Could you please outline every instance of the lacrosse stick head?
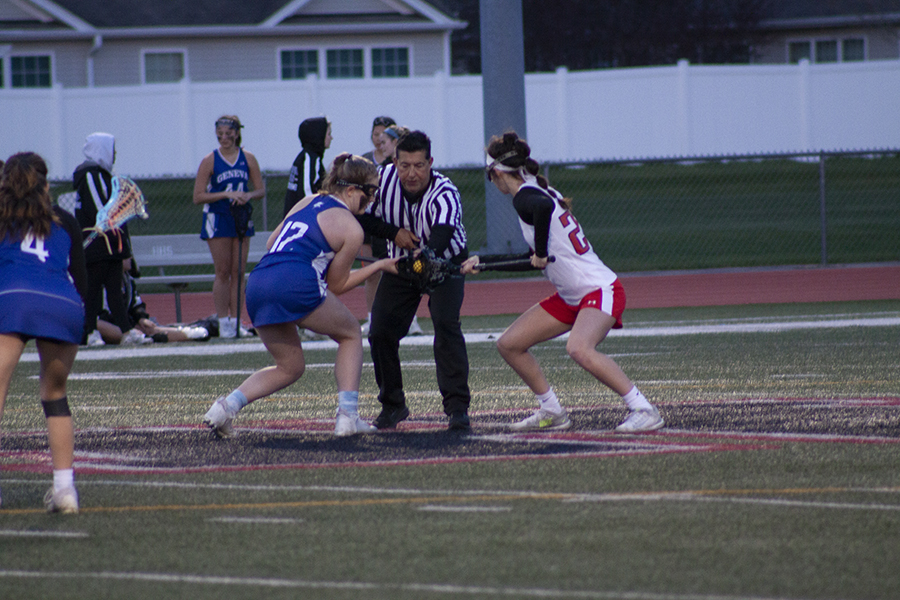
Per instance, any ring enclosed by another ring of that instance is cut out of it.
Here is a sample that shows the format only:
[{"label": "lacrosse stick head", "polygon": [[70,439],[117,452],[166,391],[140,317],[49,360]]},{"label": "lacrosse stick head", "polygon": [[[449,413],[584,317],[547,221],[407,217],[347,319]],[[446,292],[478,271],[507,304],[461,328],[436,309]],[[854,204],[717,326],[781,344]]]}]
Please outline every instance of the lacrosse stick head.
[{"label": "lacrosse stick head", "polygon": [[[101,212],[105,212],[105,217],[110,226],[105,229],[117,228],[132,218],[137,217],[144,219],[149,217],[146,208],[146,200],[141,190],[132,179],[122,176],[114,176],[112,184],[111,200],[104,206]],[[98,213],[98,226],[100,217]]]},{"label": "lacrosse stick head", "polygon": [[430,293],[453,273],[460,269],[445,259],[437,257],[431,248],[425,247],[417,254],[407,256],[397,262],[397,269],[400,276],[410,280],[422,293]]},{"label": "lacrosse stick head", "polygon": [[[135,182],[129,178],[121,176],[114,176],[112,180],[110,199],[98,212],[94,227],[90,228],[91,235],[83,241],[86,248],[98,235],[102,235],[108,231],[115,231],[135,216],[145,219],[149,217],[146,208],[146,201],[142,192]],[[109,249],[109,243],[107,239],[107,246]]]}]

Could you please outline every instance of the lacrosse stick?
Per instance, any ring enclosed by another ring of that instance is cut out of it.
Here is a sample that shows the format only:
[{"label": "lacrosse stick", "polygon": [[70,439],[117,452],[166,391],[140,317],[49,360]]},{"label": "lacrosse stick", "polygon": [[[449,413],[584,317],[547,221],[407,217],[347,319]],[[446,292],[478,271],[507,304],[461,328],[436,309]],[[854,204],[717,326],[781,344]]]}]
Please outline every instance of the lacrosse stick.
[{"label": "lacrosse stick", "polygon": [[113,231],[119,239],[119,251],[122,251],[122,242],[119,228],[129,220],[136,216],[146,220],[149,216],[146,210],[146,201],[143,194],[135,182],[129,178],[121,176],[113,176],[110,199],[98,212],[95,226],[84,229],[92,233],[82,242],[85,249],[97,236],[102,236],[111,255],[113,253],[106,232]]},{"label": "lacrosse stick", "polygon": [[[480,271],[503,270],[512,270],[519,269],[526,266],[533,269],[535,267],[531,267],[531,259],[530,258],[510,259],[512,260],[497,261],[489,263],[480,263],[474,267],[475,270]],[[555,256],[548,256],[548,263],[555,262]]]},{"label": "lacrosse stick", "polygon": [[236,326],[235,337],[240,339],[241,319],[241,284],[243,277],[243,272],[244,268],[242,247],[244,238],[249,228],[249,225],[252,214],[252,205],[248,204],[242,205],[230,204],[230,208],[234,221],[239,244],[238,261],[238,266],[236,320]]},{"label": "lacrosse stick", "polygon": [[409,255],[403,258],[396,263],[398,275],[412,282],[422,293],[431,293],[435,287],[441,284],[449,277],[460,272],[460,266],[453,263],[446,259],[437,257],[431,248],[426,247],[414,255]]}]

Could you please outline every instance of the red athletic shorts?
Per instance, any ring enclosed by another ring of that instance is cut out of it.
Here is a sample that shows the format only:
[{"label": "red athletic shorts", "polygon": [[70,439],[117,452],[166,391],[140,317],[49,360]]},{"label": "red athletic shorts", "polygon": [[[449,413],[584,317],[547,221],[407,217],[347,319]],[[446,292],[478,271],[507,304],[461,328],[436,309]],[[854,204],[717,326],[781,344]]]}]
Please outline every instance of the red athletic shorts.
[{"label": "red athletic shorts", "polygon": [[558,292],[540,302],[540,306],[552,316],[563,323],[573,326],[579,311],[583,308],[595,308],[617,319],[612,329],[619,329],[623,327],[621,318],[625,308],[626,300],[624,288],[617,278],[612,285],[612,293],[599,289],[592,292],[583,297],[577,307],[565,304]]}]

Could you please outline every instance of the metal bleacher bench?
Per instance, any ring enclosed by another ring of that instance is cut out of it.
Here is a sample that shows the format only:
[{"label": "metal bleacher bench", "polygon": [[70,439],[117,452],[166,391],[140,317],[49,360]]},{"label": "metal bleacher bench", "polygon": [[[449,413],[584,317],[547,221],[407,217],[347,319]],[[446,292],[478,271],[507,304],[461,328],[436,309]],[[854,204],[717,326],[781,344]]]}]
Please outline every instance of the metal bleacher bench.
[{"label": "metal bleacher bench", "polygon": [[[180,294],[191,283],[205,283],[214,281],[214,273],[194,274],[167,274],[165,270],[169,267],[183,266],[212,265],[212,260],[207,243],[199,238],[198,234],[172,234],[168,235],[141,235],[131,236],[132,253],[142,274],[137,284],[164,284],[171,288],[175,294],[176,318],[178,322],[182,321],[181,301]],[[269,232],[257,232],[254,236],[244,239],[244,243],[250,246],[247,265],[257,264],[266,251],[266,243],[269,236]],[[249,271],[249,267],[244,270]]]}]

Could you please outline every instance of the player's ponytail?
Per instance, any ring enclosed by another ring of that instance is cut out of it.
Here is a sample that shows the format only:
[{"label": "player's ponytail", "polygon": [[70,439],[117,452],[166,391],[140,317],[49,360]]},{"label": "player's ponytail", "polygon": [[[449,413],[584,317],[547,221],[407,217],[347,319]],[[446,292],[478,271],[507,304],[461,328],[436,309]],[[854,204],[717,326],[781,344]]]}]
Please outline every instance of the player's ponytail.
[{"label": "player's ponytail", "polygon": [[505,171],[514,173],[517,171],[522,170],[534,177],[541,188],[550,191],[564,209],[569,210],[572,204],[572,199],[562,196],[555,190],[551,190],[548,179],[540,171],[540,164],[530,156],[531,150],[526,141],[522,139],[513,131],[509,131],[500,136],[492,136],[486,149],[488,156],[495,160],[487,168],[497,168],[498,163]]},{"label": "player's ponytail", "polygon": [[544,189],[549,189],[549,182],[540,172],[540,164],[530,156],[531,150],[527,142],[518,136],[515,131],[509,131],[500,136],[493,136],[490,140],[486,150],[488,155],[495,159],[499,159],[499,165],[515,169],[523,169],[529,174],[535,177],[539,185]]},{"label": "player's ponytail", "polygon": [[32,152],[16,153],[5,162],[0,179],[0,239],[10,236],[19,240],[29,232],[40,239],[49,235],[52,223],[59,221],[53,211],[48,189],[47,175],[48,171],[46,164],[40,156]]},{"label": "player's ponytail", "polygon": [[[378,174],[377,168],[372,161],[361,156],[354,155],[348,152],[343,152],[334,159],[330,170],[320,189],[320,193],[328,194],[337,192],[342,187],[349,183],[359,185],[365,184],[376,178]],[[337,182],[344,182],[343,184]]]}]

